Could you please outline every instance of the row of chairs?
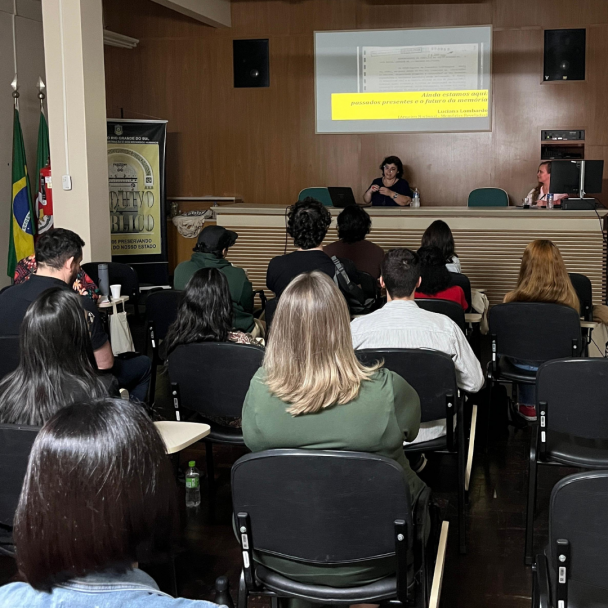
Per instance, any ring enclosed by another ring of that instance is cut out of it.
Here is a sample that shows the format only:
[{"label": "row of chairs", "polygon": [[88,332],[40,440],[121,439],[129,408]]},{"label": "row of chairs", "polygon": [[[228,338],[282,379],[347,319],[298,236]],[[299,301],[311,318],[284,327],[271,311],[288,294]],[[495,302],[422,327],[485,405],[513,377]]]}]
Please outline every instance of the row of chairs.
[{"label": "row of chairs", "polygon": [[[200,343],[178,347],[169,357],[169,374],[177,419],[202,419],[210,425],[212,431],[205,439],[209,489],[212,501],[215,492],[213,466],[213,444],[244,445],[241,430],[219,425],[208,418],[227,417],[237,418],[241,416],[242,407],[251,379],[262,363],[264,351],[258,346],[227,343]],[[439,452],[451,455],[456,459],[458,474],[458,510],[460,551],[466,552],[465,504],[468,464],[472,458],[473,445],[468,443],[469,431],[465,428],[464,399],[457,386],[454,365],[450,356],[437,351],[409,349],[358,350],[360,360],[368,364],[382,360],[385,366],[405,378],[417,392],[421,402],[422,422],[431,422],[443,419],[456,420],[456,429],[448,423],[446,436],[430,441],[408,445],[404,448],[406,455],[415,456],[421,453]]]},{"label": "row of chairs", "polygon": [[[509,204],[509,197],[507,193],[504,189],[492,187],[476,188],[469,194],[467,203],[468,207],[507,207]],[[327,187],[309,187],[300,191],[298,198],[301,201],[308,197],[314,198],[326,206],[334,206]]]}]

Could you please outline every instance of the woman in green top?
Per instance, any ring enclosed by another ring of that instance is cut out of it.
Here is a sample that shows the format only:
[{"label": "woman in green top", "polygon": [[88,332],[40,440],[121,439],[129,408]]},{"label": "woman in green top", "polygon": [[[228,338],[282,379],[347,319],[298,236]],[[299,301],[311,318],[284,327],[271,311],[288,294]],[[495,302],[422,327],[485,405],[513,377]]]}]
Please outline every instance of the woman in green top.
[{"label": "woman in green top", "polygon": [[[253,378],[244,403],[242,425],[245,443],[253,452],[278,448],[299,448],[345,450],[369,452],[394,459],[402,466],[410,487],[413,503],[425,486],[411,469],[403,451],[403,441],[412,442],[418,434],[420,422],[420,403],[416,392],[403,378],[377,364],[369,368],[359,362],[352,347],[349,311],[345,300],[332,280],[323,272],[316,271],[298,275],[282,294],[273,320],[272,335],[267,348],[263,365]],[[271,556],[259,556],[260,562],[291,579],[339,587],[372,582],[395,572],[394,558],[378,560],[347,566],[313,566]]]}]

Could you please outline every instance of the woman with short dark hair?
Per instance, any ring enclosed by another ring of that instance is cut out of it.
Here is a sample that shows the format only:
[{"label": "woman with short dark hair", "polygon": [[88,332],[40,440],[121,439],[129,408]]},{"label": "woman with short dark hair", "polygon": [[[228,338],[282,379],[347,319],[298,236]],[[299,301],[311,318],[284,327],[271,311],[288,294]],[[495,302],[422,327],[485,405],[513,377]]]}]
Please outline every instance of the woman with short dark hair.
[{"label": "woman with short dark hair", "polygon": [[421,247],[436,247],[440,249],[444,258],[446,266],[449,272],[461,273],[461,266],[460,261],[455,251],[455,247],[453,235],[447,223],[442,220],[436,220],[429,225],[422,237]]},{"label": "woman with short dark hair", "polygon": [[372,222],[370,216],[363,208],[355,205],[349,205],[339,215],[337,219],[337,227],[339,240],[324,247],[324,251],[327,255],[350,260],[355,264],[357,270],[365,272],[377,280],[380,276],[382,262],[384,258],[384,249],[364,238],[370,233]]},{"label": "woman with short dark hair", "polygon": [[412,200],[413,194],[408,183],[403,177],[403,165],[398,156],[387,156],[382,162],[379,168],[382,172],[382,177],[374,179],[368,190],[364,193],[363,198],[365,204],[373,206],[409,206]]},{"label": "woman with short dark hair", "polygon": [[66,286],[47,289],[28,307],[20,329],[20,355],[18,368],[0,382],[0,423],[40,426],[60,409],[77,400],[104,397],[111,393],[118,397],[118,385],[114,377],[108,374],[102,376],[98,375],[87,323],[89,313],[82,308],[78,295]]},{"label": "woman with short dark hair", "polygon": [[33,446],[15,518],[14,537],[19,570],[27,582],[11,583],[0,588],[0,606],[35,606],[39,608],[62,606],[121,608],[125,606],[153,608],[185,607],[214,608],[214,604],[202,601],[176,600],[159,590],[152,578],[137,568],[137,563],[154,550],[170,551],[175,528],[176,490],[171,464],[159,433],[142,408],[122,399],[106,399],[78,402],[59,411],[42,428]]},{"label": "woman with short dark hair", "polygon": [[445,260],[442,251],[437,247],[422,247],[417,251],[420,262],[421,284],[417,289],[415,295],[415,299],[428,298],[450,300],[460,304],[465,311],[469,308],[462,287],[451,284],[451,277],[445,265]]}]

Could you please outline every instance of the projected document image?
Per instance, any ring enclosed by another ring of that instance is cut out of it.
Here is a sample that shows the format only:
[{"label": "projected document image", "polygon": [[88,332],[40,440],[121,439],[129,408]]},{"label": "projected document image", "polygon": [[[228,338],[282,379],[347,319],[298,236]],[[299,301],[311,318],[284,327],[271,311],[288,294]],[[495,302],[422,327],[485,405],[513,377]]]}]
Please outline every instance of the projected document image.
[{"label": "projected document image", "polygon": [[480,65],[479,44],[465,44],[385,47],[362,47],[360,51],[360,60],[361,72],[359,76],[359,92],[400,92],[423,91],[464,90],[480,89]]},{"label": "projected document image", "polygon": [[360,52],[358,94],[332,94],[332,120],[373,120],[394,119],[398,120],[484,117],[488,115],[488,92],[480,89],[480,44],[466,44],[400,46],[396,47],[361,47]]},{"label": "projected document image", "polygon": [[[491,44],[491,28],[485,27],[462,28],[370,31],[366,32],[325,32],[316,34],[317,128],[319,132],[429,131],[486,130],[490,128],[491,88],[490,60]],[[408,44],[395,44],[402,41]]]}]

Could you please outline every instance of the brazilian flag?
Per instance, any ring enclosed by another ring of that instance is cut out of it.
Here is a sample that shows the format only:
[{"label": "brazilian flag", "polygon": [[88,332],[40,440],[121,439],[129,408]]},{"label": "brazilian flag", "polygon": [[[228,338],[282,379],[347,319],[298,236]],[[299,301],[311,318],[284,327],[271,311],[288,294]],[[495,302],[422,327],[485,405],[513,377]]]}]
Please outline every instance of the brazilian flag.
[{"label": "brazilian flag", "polygon": [[12,197],[9,246],[7,273],[12,279],[18,261],[26,257],[34,254],[34,215],[30,190],[25,150],[18,111],[15,107],[14,112],[13,145],[12,180]]}]

